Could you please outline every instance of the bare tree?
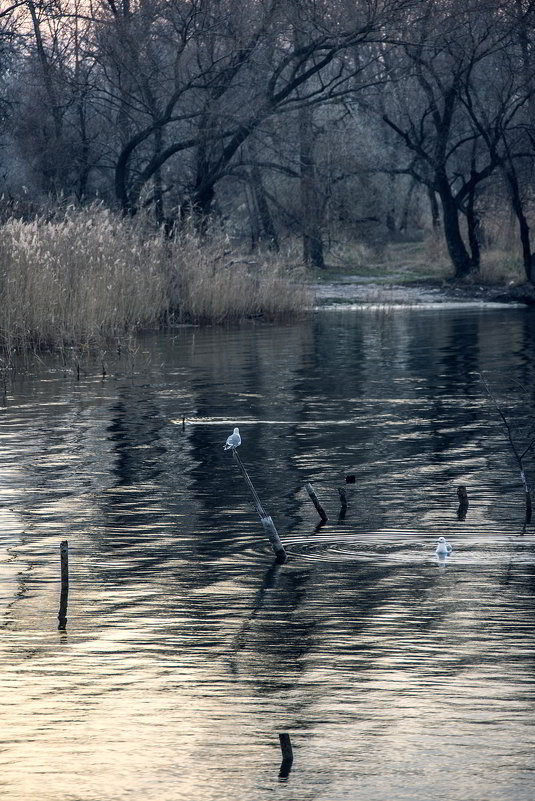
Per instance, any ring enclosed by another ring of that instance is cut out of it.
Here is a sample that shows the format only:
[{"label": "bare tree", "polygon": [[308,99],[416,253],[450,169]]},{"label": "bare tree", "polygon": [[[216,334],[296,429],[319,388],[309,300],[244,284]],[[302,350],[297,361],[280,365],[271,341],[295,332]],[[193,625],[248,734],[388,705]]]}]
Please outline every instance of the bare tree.
[{"label": "bare tree", "polygon": [[[406,0],[385,0],[381,3],[359,3],[360,13],[343,28],[341,16],[332,13],[319,20],[315,16],[307,29],[307,38],[297,44],[293,35],[295,11],[287,18],[284,4],[274,0],[253,0],[235,9],[235,0],[224,2],[189,3],[185,15],[184,4],[172,3],[162,7],[161,25],[173,46],[176,62],[160,85],[159,103],[150,109],[138,76],[136,91],[130,99],[132,134],[119,153],[115,169],[117,198],[125,212],[135,213],[146,184],[179,153],[186,160],[191,183],[183,182],[183,199],[185,206],[205,215],[211,210],[216,184],[225,176],[245,141],[270,117],[324,102],[332,102],[351,88],[351,80],[362,71],[344,57],[348,50],[370,40],[384,37],[384,27],[396,11],[407,6]],[[148,152],[147,143],[158,131],[164,132],[169,143],[157,152]],[[303,16],[307,14],[307,3],[301,5]]]},{"label": "bare tree", "polygon": [[[479,269],[478,220],[476,210],[477,190],[505,163],[504,131],[511,128],[526,100],[525,92],[520,97],[507,91],[504,81],[497,71],[501,54],[511,47],[512,27],[500,15],[500,4],[481,0],[459,3],[452,0],[447,3],[430,2],[417,30],[417,41],[398,48],[398,57],[405,59],[406,71],[403,76],[404,106],[384,113],[384,121],[402,140],[411,156],[404,170],[440,198],[445,238],[457,279],[463,279]],[[468,245],[462,233],[461,219],[463,214],[467,221]]]}]

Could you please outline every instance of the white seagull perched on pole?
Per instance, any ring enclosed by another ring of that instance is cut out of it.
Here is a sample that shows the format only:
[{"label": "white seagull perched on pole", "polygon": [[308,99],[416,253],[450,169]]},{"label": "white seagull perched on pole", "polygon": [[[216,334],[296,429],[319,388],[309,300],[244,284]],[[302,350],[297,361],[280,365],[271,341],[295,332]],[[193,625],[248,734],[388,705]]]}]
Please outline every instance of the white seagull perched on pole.
[{"label": "white seagull perched on pole", "polygon": [[238,427],[235,427],[232,434],[228,437],[225,445],[224,446],[224,450],[233,449],[237,448],[241,443],[241,438]]},{"label": "white seagull perched on pole", "polygon": [[438,540],[436,551],[437,555],[442,556],[449,555],[453,549],[452,547],[446,540],[442,535]]}]

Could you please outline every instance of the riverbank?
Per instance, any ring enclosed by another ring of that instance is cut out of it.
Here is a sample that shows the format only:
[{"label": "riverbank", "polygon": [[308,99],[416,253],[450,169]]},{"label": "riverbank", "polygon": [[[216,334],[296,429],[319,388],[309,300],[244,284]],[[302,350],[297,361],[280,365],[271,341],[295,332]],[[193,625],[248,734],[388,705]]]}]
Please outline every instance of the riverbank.
[{"label": "riverbank", "polygon": [[444,244],[433,239],[422,241],[389,243],[379,254],[367,249],[350,251],[323,271],[316,271],[310,283],[317,307],[345,304],[355,305],[414,306],[425,304],[511,304],[535,305],[535,286],[525,282],[519,255],[501,249],[485,252],[480,274],[475,278],[462,282],[454,280],[451,263],[445,251]]},{"label": "riverbank", "polygon": [[522,283],[517,263],[509,261],[515,271],[505,272],[506,259],[494,257],[500,268],[491,282],[483,271],[480,281],[462,284],[451,282],[451,266],[443,253],[431,249],[429,242],[393,243],[379,255],[364,247],[354,247],[345,263],[320,272],[305,274],[298,250],[289,243],[287,252],[273,255],[237,249],[221,232],[201,237],[192,229],[170,240],[142,219],[128,220],[99,206],[82,209],[69,208],[49,217],[29,221],[12,219],[0,225],[0,351],[8,354],[30,350],[77,348],[96,349],[146,330],[179,324],[226,324],[255,319],[271,322],[295,316],[309,309],[343,305],[415,306],[454,303],[510,303],[535,304],[535,288]]},{"label": "riverbank", "polygon": [[339,276],[331,282],[312,283],[311,288],[317,308],[347,305],[413,306],[426,305],[464,304],[477,305],[495,305],[518,304],[529,306],[535,305],[535,286],[527,284],[460,284],[429,279],[407,283],[383,283],[379,277],[359,278],[351,275]]}]

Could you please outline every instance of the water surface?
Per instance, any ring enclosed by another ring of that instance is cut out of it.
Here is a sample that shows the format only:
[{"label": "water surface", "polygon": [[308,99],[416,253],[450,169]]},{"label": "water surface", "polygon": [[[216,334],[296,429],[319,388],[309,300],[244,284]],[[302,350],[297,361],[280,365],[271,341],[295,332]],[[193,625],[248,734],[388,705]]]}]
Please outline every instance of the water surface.
[{"label": "water surface", "polygon": [[[371,801],[521,801],[533,798],[535,683],[535,542],[532,526],[523,533],[524,508],[521,481],[497,415],[478,377],[484,371],[522,441],[533,405],[535,317],[522,309],[397,310],[322,312],[281,328],[254,324],[228,330],[187,328],[141,340],[138,349],[108,361],[105,377],[97,361],[85,364],[80,376],[50,357],[8,377],[0,430],[0,715],[0,791],[3,799],[58,801],[170,801],[356,799]],[[222,444],[237,424],[243,437],[240,455],[287,548],[288,562],[276,566],[241,475]],[[70,545],[70,591],[66,631],[58,631],[60,540]],[[287,781],[279,781],[279,732],[291,733],[295,762]],[[331,519],[323,527],[303,487],[312,481]],[[339,515],[338,490],[348,473],[356,476],[345,517]],[[455,546],[450,558],[437,559],[434,545],[441,534]],[[458,485],[467,485],[470,503],[466,516],[458,514]]]}]

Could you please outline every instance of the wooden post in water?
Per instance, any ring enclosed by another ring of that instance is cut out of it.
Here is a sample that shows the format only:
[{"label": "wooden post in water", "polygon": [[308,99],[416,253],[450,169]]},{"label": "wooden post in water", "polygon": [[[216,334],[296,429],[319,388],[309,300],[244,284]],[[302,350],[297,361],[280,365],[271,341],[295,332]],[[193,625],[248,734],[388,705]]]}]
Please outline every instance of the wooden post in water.
[{"label": "wooden post in water", "polygon": [[267,515],[261,504],[259,497],[245,468],[237,452],[236,448],[232,448],[233,456],[252,495],[255,508],[260,518],[263,527],[273,549],[277,562],[282,564],[286,559],[286,553],[271,516]]},{"label": "wooden post in water", "polygon": [[279,777],[284,779],[288,777],[293,763],[293,751],[289,733],[279,733],[279,738],[282,756],[282,760],[279,772]]},{"label": "wooden post in water", "polygon": [[323,522],[328,522],[328,517],[324,509],[321,504],[315,491],[310,483],[307,483],[305,486],[306,490],[316,509],[320,517]]},{"label": "wooden post in water", "polygon": [[342,517],[346,514],[348,504],[347,501],[347,496],[345,488],[339,487],[338,490],[341,506],[340,514]]},{"label": "wooden post in water", "polygon": [[459,502],[459,505],[457,511],[457,516],[459,520],[465,520],[468,509],[469,504],[466,486],[460,485],[457,490],[457,494]]},{"label": "wooden post in water", "polygon": [[68,540],[63,540],[60,545],[61,584],[60,604],[58,616],[58,630],[66,630],[67,618],[68,591],[69,587],[68,560]]}]

